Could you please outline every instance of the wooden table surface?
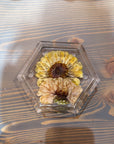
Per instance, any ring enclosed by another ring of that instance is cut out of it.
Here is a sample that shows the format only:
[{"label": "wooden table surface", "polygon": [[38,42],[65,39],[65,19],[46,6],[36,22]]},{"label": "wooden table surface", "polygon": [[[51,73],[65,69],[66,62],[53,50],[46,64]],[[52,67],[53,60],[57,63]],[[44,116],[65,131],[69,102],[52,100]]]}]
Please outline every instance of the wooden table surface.
[{"label": "wooden table surface", "polygon": [[[114,0],[0,0],[0,88],[0,144],[42,144],[46,143],[53,144],[114,144]],[[24,98],[25,94],[23,88],[17,86],[15,82],[17,75],[33,51],[38,41],[42,40],[45,41],[59,41],[64,42],[75,37],[78,37],[85,40],[84,45],[89,58],[101,80],[96,93],[91,100],[82,114],[76,117],[72,117],[68,114],[61,115],[58,117],[51,115],[48,117],[41,114],[36,114],[30,103],[28,104]]]}]

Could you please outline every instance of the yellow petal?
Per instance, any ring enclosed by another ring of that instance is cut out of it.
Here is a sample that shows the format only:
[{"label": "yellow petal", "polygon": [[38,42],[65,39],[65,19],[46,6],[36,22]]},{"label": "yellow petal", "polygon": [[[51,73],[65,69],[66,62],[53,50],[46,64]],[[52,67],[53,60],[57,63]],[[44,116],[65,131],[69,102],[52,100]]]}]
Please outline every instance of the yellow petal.
[{"label": "yellow petal", "polygon": [[81,63],[76,63],[72,65],[69,69],[69,71],[73,71],[72,72],[81,70],[82,68],[82,67]]},{"label": "yellow petal", "polygon": [[77,58],[71,55],[69,55],[69,56],[65,63],[66,63],[66,64],[68,68],[72,66],[76,61],[77,63]]},{"label": "yellow petal", "polygon": [[64,57],[65,55],[64,51],[60,51],[60,57]]},{"label": "yellow petal", "polygon": [[44,65],[40,60],[38,63],[37,61],[36,68],[39,69],[46,70],[47,69],[47,65],[46,67],[44,62]]},{"label": "yellow petal", "polygon": [[71,59],[69,61],[70,64],[75,64],[73,63],[77,62],[77,58],[73,56],[71,56]]},{"label": "yellow petal", "polygon": [[80,69],[80,71],[77,71],[73,72],[73,74],[76,78],[77,77],[83,78],[83,73]]},{"label": "yellow petal", "polygon": [[61,63],[65,63],[65,52],[64,51],[60,51],[60,61]]},{"label": "yellow petal", "polygon": [[50,66],[52,66],[56,61],[55,56],[54,58],[54,53],[56,52],[52,51],[48,53],[45,55],[45,58],[47,58],[49,62]]},{"label": "yellow petal", "polygon": [[35,70],[36,73],[43,72],[45,72],[45,70],[41,67],[36,67]]},{"label": "yellow petal", "polygon": [[46,78],[47,77],[46,73],[45,75],[42,75],[41,73],[37,73],[34,75],[38,78]]},{"label": "yellow petal", "polygon": [[41,59],[42,63],[45,63],[49,68],[51,65],[48,58],[46,57],[42,57]]},{"label": "yellow petal", "polygon": [[37,81],[37,86],[39,87],[44,80],[43,78],[39,78]]},{"label": "yellow petal", "polygon": [[77,85],[81,84],[80,83],[80,80],[77,78],[71,78],[71,79],[73,82],[74,83]]},{"label": "yellow petal", "polygon": [[57,54],[59,54],[57,50],[55,53],[54,51],[53,57],[57,63],[58,62],[60,61],[60,56]]}]

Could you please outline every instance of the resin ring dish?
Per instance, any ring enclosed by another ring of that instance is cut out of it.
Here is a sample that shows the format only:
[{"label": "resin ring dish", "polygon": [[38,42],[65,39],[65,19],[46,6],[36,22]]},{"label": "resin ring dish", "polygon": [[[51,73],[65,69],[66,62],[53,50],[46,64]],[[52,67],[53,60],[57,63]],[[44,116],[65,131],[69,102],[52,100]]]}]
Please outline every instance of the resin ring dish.
[{"label": "resin ring dish", "polygon": [[[84,48],[81,44],[70,43],[66,42],[54,42],[42,41],[37,44],[37,45],[35,49],[30,57],[20,72],[17,77],[20,84],[24,89],[26,93],[26,97],[28,97],[35,109],[37,113],[42,112],[47,112],[45,113],[52,112],[56,113],[60,112],[64,113],[68,112],[76,114],[76,115],[81,113],[92,96],[92,94],[99,82],[99,79],[90,62],[87,56],[86,52]],[[49,102],[45,101],[44,97],[42,96],[42,92],[43,94],[45,89],[46,92],[48,93],[47,98]],[[46,88],[44,89],[44,87],[49,84],[50,83],[51,83],[50,87]],[[51,96],[52,96],[52,100],[49,100]],[[47,92],[47,89],[50,90]],[[56,56],[59,55],[59,57]],[[72,57],[71,59],[69,58]],[[77,97],[75,96],[78,95]]]}]

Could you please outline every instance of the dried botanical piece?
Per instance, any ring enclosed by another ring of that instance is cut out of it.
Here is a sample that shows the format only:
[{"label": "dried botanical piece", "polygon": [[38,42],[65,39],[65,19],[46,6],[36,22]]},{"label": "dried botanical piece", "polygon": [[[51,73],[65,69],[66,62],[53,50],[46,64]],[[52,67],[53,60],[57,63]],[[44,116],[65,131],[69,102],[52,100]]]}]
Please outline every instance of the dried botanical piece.
[{"label": "dried botanical piece", "polygon": [[74,56],[65,51],[52,51],[48,53],[43,57],[41,59],[39,62],[37,62],[35,70],[36,72],[36,77],[41,78],[60,78],[58,77],[67,78],[65,77],[73,78],[77,77],[82,78],[83,76],[82,68],[84,67],[82,65],[79,61],[78,63],[78,59]]},{"label": "dried botanical piece", "polygon": [[80,85],[78,85],[78,86],[73,83],[71,79],[67,78],[63,78],[59,77],[60,78],[49,78],[44,80],[39,87],[38,94],[36,95],[40,96],[40,102],[43,104],[51,104],[55,102],[55,103],[60,104],[66,104],[70,103],[74,105],[77,99],[80,95],[83,89],[82,89]]}]

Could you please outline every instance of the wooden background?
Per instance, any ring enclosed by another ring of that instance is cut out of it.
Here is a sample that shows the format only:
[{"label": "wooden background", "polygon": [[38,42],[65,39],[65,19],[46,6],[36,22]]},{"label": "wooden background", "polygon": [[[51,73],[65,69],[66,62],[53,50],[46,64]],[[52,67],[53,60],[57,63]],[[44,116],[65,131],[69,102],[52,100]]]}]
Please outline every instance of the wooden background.
[{"label": "wooden background", "polygon": [[[50,144],[114,144],[114,0],[0,0],[0,88],[0,144]],[[78,37],[85,40],[84,45],[88,54],[88,56],[101,80],[97,92],[91,100],[82,115],[75,117],[71,117],[70,115],[66,114],[56,118],[55,116],[51,115],[48,117],[40,114],[36,114],[31,104],[27,104],[24,98],[25,94],[24,90],[20,87],[17,87],[15,83],[16,76],[32,53],[38,41],[42,40],[57,41],[67,41],[74,37]]]}]

